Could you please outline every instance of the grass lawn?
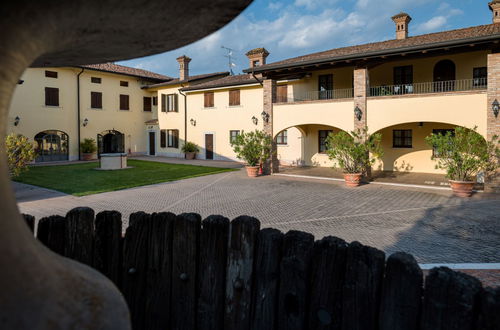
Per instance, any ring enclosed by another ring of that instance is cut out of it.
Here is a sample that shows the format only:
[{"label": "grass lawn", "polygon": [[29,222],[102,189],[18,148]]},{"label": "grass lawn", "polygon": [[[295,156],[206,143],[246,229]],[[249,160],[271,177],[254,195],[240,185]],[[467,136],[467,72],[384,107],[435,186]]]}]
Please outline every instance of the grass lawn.
[{"label": "grass lawn", "polygon": [[98,162],[65,165],[49,166],[33,166],[27,171],[22,173],[15,181],[51,189],[59,191],[76,196],[81,196],[153,184],[230,171],[234,171],[236,169],[217,168],[211,167],[176,164],[171,164],[137,160],[128,160],[128,166],[133,167],[128,169],[109,171],[104,171],[94,170],[99,166]]}]

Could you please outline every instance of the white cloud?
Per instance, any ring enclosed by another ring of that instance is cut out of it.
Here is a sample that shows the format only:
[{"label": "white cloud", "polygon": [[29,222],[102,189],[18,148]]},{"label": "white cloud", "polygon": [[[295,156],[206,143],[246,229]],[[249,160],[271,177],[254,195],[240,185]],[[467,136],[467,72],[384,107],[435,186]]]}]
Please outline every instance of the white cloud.
[{"label": "white cloud", "polygon": [[328,8],[337,2],[339,0],[295,0],[294,5],[298,7],[304,7],[308,10],[314,10],[320,8]]},{"label": "white cloud", "polygon": [[421,24],[417,27],[417,31],[422,32],[430,32],[435,31],[439,29],[444,26],[447,22],[447,17],[443,16],[436,16]]},{"label": "white cloud", "polygon": [[268,6],[267,8],[272,11],[276,11],[282,8],[284,4],[281,2],[275,2],[271,1]]}]

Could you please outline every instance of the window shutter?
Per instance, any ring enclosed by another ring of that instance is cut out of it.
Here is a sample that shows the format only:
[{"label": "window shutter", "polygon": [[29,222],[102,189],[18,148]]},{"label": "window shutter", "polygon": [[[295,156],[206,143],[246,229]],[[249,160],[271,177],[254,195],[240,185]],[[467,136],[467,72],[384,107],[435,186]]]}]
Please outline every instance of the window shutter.
[{"label": "window shutter", "polygon": [[59,106],[59,90],[58,88],[54,88],[46,87],[45,90],[45,105],[52,106]]},{"label": "window shutter", "polygon": [[208,93],[204,93],[204,107],[209,107],[209,103],[208,98],[209,100],[209,95]]},{"label": "window shutter", "polygon": [[178,148],[179,136],[179,130],[174,130],[174,148]]},{"label": "window shutter", "polygon": [[177,112],[179,111],[178,106],[178,94],[174,94],[174,111]]},{"label": "window shutter", "polygon": [[214,93],[212,92],[206,92],[204,95],[204,107],[214,107]]},{"label": "window shutter", "polygon": [[160,144],[161,148],[166,148],[166,130],[161,130],[160,133]]},{"label": "window shutter", "polygon": [[151,103],[152,101],[151,97],[143,97],[143,111],[147,112],[151,112],[152,111],[152,107]]},{"label": "window shutter", "polygon": [[165,94],[161,94],[161,110],[162,112],[166,112],[166,96]]},{"label": "window shutter", "polygon": [[277,102],[287,102],[288,96],[288,86],[286,85],[279,85],[281,86],[277,86]]},{"label": "window shutter", "polygon": [[91,92],[91,108],[98,109],[102,108],[102,93],[98,92]]},{"label": "window shutter", "polygon": [[129,110],[129,95],[120,94],[120,110]]}]

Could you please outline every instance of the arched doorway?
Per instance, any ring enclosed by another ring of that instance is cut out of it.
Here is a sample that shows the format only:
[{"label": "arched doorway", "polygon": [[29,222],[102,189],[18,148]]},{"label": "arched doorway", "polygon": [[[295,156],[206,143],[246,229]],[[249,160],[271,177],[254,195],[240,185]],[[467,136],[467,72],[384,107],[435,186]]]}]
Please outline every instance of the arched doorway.
[{"label": "arched doorway", "polygon": [[452,91],[455,89],[456,71],[456,67],[453,61],[449,60],[441,60],[435,65],[433,74],[434,88],[434,92],[441,92]]},{"label": "arched doorway", "polygon": [[125,140],[124,138],[124,134],[118,131],[114,130],[109,130],[97,135],[98,147],[98,155],[105,153],[123,153],[125,149],[124,144]]},{"label": "arched doorway", "polygon": [[69,144],[69,138],[67,134],[61,131],[55,130],[48,130],[46,131],[42,131],[35,135],[36,148],[37,156],[34,162],[65,161],[69,159],[69,152],[68,148]]}]

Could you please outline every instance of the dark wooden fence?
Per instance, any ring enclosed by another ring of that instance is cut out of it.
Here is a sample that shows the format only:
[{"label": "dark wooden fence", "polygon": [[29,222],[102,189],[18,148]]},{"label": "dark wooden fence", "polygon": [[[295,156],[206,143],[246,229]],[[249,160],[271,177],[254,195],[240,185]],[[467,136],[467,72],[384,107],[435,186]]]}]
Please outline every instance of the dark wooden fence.
[{"label": "dark wooden fence", "polygon": [[[91,208],[75,208],[64,217],[53,216],[40,219],[37,228],[37,238],[55,252],[93,267],[107,276],[120,289],[129,305],[134,329],[217,330],[279,330],[330,329],[357,330],[476,329],[487,330],[500,329],[500,288],[485,290],[476,278],[442,267],[431,270],[424,282],[421,270],[413,257],[405,253],[395,253],[386,260],[384,252],[355,242],[349,244],[339,238],[328,237],[315,241],[312,234],[292,230],[285,234],[275,229],[260,229],[260,221],[244,215],[231,221],[221,216],[210,216],[202,221],[200,215],[192,213],[183,214],[138,212],[131,215],[126,233],[122,238],[122,215],[115,211],[106,211],[95,215]],[[27,222],[33,228],[34,218],[26,215]]]}]

